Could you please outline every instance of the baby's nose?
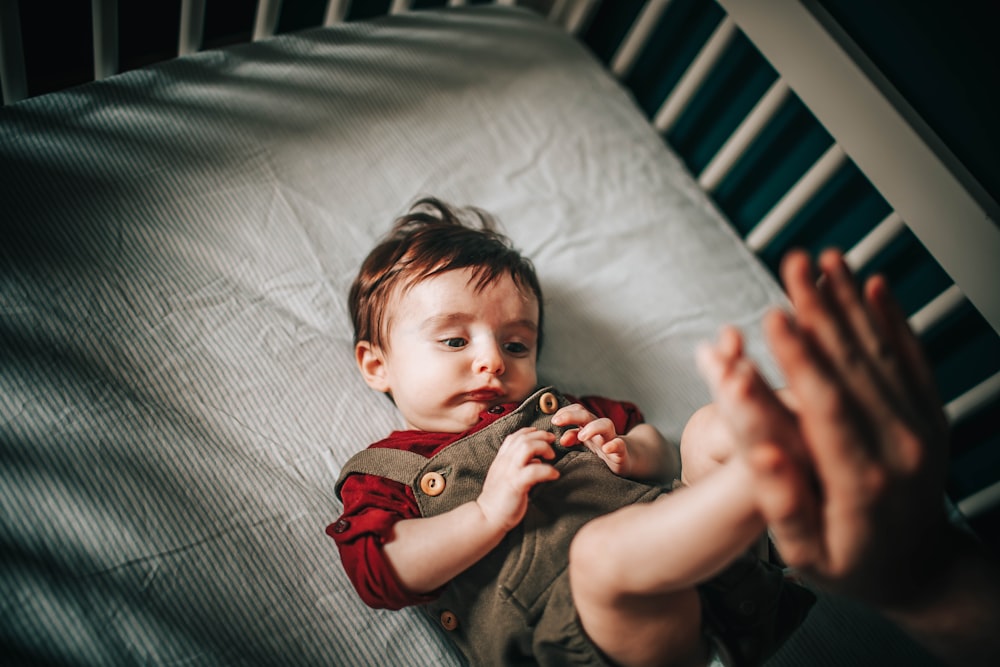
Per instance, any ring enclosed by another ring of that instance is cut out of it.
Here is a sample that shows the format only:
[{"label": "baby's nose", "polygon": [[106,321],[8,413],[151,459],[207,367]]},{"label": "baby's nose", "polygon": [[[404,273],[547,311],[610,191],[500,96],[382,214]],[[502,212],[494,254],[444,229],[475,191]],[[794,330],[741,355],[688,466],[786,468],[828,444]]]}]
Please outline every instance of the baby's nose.
[{"label": "baby's nose", "polygon": [[504,370],[504,363],[502,351],[499,346],[495,345],[484,345],[477,356],[475,364],[477,372],[484,372],[495,375],[501,375]]}]

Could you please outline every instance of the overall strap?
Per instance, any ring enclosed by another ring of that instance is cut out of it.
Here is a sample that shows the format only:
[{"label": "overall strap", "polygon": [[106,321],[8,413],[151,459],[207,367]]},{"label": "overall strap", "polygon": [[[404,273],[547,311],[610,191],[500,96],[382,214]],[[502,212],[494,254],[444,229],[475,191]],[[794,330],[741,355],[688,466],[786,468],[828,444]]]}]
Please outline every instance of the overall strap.
[{"label": "overall strap", "polygon": [[428,459],[420,454],[396,449],[379,447],[366,449],[352,456],[342,469],[334,490],[339,498],[342,485],[351,474],[367,474],[386,478],[408,486],[412,485],[414,480],[423,467],[428,463]]}]

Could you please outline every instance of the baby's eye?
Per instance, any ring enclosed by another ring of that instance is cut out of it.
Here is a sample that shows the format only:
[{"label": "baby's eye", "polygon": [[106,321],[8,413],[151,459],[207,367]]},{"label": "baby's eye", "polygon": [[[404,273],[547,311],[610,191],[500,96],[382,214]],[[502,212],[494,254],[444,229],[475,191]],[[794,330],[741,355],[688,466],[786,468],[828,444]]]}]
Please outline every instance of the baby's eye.
[{"label": "baby's eye", "polygon": [[454,337],[456,338],[448,338],[443,340],[442,342],[445,346],[453,348],[459,348],[464,347],[467,343],[466,339]]},{"label": "baby's eye", "polygon": [[519,342],[511,342],[505,344],[505,348],[509,353],[514,354],[526,354],[529,350],[528,346],[523,343]]}]

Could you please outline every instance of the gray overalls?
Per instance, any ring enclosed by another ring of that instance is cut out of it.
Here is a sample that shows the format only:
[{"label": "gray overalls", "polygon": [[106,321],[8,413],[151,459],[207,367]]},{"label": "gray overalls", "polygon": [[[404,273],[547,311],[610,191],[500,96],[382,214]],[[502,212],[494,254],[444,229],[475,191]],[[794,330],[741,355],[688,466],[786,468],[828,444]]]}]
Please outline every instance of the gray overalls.
[{"label": "gray overalls", "polygon": [[[664,492],[661,487],[629,480],[612,473],[600,458],[585,448],[554,445],[559,480],[534,487],[525,519],[492,552],[448,584],[441,597],[425,608],[442,625],[473,665],[531,665],[604,664],[585,640],[569,641],[563,636],[577,625],[568,587],[567,564],[570,543],[577,530],[590,519],[630,504],[650,501]],[[351,473],[364,473],[389,478],[411,487],[423,517],[431,517],[478,498],[487,472],[504,438],[526,425],[561,434],[562,428],[551,425],[551,414],[570,402],[549,387],[536,392],[516,409],[485,428],[451,444],[430,459],[411,452],[383,448],[367,449],[352,457],[341,473],[336,490]]]},{"label": "gray overalls", "polygon": [[[532,489],[525,519],[491,553],[449,583],[439,598],[424,607],[447,632],[472,665],[550,665],[608,665],[579,627],[569,588],[567,566],[570,542],[580,527],[589,520],[630,504],[652,501],[666,491],[663,487],[630,480],[612,473],[598,456],[581,446],[567,448],[554,444],[559,480]],[[386,448],[366,449],[349,459],[336,485],[337,494],[349,475],[359,473],[381,476],[411,487],[423,517],[436,516],[477,498],[499,447],[508,434],[527,426],[558,433],[566,429],[551,425],[551,414],[570,403],[550,387],[536,392],[512,412],[483,429],[453,443],[429,459],[413,452]],[[802,620],[815,599],[810,592],[784,580],[780,570],[753,557],[743,557],[712,580],[700,586],[706,631],[727,646],[727,665],[757,665],[770,655]]]}]

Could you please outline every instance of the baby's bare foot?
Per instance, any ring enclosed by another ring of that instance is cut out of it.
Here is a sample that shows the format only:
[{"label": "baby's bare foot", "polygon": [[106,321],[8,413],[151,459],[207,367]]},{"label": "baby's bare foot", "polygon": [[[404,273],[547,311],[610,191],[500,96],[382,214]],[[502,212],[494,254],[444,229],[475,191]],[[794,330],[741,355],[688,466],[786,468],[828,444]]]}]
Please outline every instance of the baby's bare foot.
[{"label": "baby's bare foot", "polygon": [[775,447],[793,455],[801,449],[795,415],[778,394],[767,383],[751,360],[745,356],[742,337],[737,329],[728,326],[723,328],[716,343],[702,343],[697,352],[698,365],[712,392],[719,413],[726,421],[738,444],[737,451],[754,458],[773,459]]}]

